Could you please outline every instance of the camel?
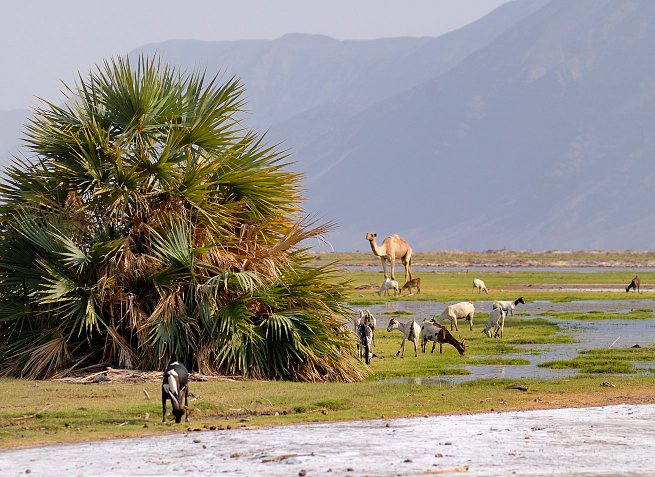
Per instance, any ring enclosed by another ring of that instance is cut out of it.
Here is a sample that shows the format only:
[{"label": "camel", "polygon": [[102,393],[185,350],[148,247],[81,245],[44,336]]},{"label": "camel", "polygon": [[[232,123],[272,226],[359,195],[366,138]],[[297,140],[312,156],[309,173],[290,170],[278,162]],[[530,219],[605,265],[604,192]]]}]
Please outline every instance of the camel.
[{"label": "camel", "polygon": [[409,244],[398,235],[387,236],[379,247],[376,242],[377,233],[368,232],[366,238],[370,243],[374,255],[380,257],[383,266],[384,278],[388,278],[386,268],[386,262],[390,261],[390,267],[391,279],[395,281],[395,260],[400,258],[405,268],[405,282],[412,279],[411,270],[411,259],[413,251]]}]

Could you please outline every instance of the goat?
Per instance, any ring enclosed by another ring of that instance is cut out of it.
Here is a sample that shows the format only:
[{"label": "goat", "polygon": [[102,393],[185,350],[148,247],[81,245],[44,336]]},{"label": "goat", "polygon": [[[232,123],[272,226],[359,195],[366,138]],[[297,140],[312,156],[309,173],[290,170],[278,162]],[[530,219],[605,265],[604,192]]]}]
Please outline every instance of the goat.
[{"label": "goat", "polygon": [[473,318],[475,311],[474,305],[470,302],[467,301],[454,304],[447,306],[436,321],[441,321],[448,318],[451,322],[451,332],[454,324],[455,330],[459,331],[457,323],[457,318],[466,318],[470,325],[470,330],[473,330]]},{"label": "goat", "polygon": [[401,358],[404,358],[404,353],[406,340],[413,342],[415,351],[415,357],[418,357],[417,348],[417,343],[420,337],[420,333],[421,329],[420,325],[413,320],[404,324],[392,317],[386,330],[390,332],[397,329],[403,333],[403,339],[399,350],[396,355],[397,356],[402,353]]},{"label": "goat", "polygon": [[357,340],[358,354],[360,359],[364,358],[366,365],[370,364],[373,353],[372,352],[372,343],[373,335],[371,327],[367,323],[361,322],[357,327]]},{"label": "goat", "polygon": [[412,288],[416,288],[417,290],[417,294],[420,293],[420,288],[421,280],[419,277],[409,280],[402,286],[400,290],[401,295],[403,290],[408,289],[411,296],[412,294]]},{"label": "goat", "polygon": [[638,293],[640,293],[640,278],[637,276],[635,276],[630,283],[626,288],[626,292],[628,292],[632,289],[633,289]]},{"label": "goat", "polygon": [[506,315],[505,310],[501,307],[494,307],[489,314],[487,326],[482,332],[490,338],[492,337],[492,329],[494,330],[493,337],[498,337],[502,338],[504,327],[504,322]]},{"label": "goat", "polygon": [[375,346],[375,330],[377,322],[375,317],[371,313],[369,309],[364,310],[358,309],[359,318],[355,321],[355,332],[358,328],[358,325],[363,323],[368,325],[371,329],[372,333],[372,345]]},{"label": "goat", "polygon": [[427,341],[433,341],[431,353],[433,353],[437,342],[440,344],[440,354],[442,354],[442,346],[444,342],[455,347],[460,354],[463,355],[466,347],[463,339],[460,341],[454,338],[452,334],[448,331],[446,327],[431,321],[424,321],[422,325],[420,334],[421,338],[421,348],[423,353],[425,353]]},{"label": "goat", "polygon": [[185,366],[176,361],[170,363],[164,371],[162,386],[162,407],[163,411],[162,418],[162,422],[166,422],[166,400],[170,399],[172,404],[172,412],[175,418],[175,423],[180,423],[182,416],[186,413],[185,421],[189,423],[188,390],[188,372]]},{"label": "goat", "polygon": [[500,308],[507,314],[513,316],[513,312],[515,308],[518,304],[526,304],[522,296],[513,301],[494,301],[491,308]]},{"label": "goat", "polygon": [[398,282],[389,278],[385,278],[384,282],[381,285],[377,293],[380,297],[383,293],[387,296],[389,296],[389,289],[394,289],[394,297],[396,294],[400,294],[400,290]]},{"label": "goat", "polygon": [[488,294],[488,290],[483,280],[477,278],[473,280],[473,288],[477,288],[479,294],[483,291]]}]

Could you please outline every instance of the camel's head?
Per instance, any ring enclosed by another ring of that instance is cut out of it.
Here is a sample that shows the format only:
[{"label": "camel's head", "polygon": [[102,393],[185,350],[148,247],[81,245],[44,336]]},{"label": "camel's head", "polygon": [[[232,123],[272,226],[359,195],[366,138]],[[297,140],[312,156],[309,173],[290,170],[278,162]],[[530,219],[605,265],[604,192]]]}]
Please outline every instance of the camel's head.
[{"label": "camel's head", "polygon": [[368,232],[366,236],[366,240],[369,241],[374,241],[377,236],[377,234],[372,232]]}]

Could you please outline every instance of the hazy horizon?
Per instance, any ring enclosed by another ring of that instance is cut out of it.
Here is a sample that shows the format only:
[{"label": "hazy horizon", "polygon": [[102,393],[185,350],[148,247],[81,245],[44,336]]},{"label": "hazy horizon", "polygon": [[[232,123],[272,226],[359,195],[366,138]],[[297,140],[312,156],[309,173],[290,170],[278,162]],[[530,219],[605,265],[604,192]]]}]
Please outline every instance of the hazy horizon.
[{"label": "hazy horizon", "polygon": [[253,39],[274,39],[289,33],[323,34],[338,39],[368,39],[405,36],[438,36],[474,21],[509,0],[470,0],[466,2],[455,0],[415,0],[408,2],[379,2],[374,0],[313,2],[298,0],[222,2],[199,0],[186,4],[182,10],[179,3],[170,0],[131,2],[120,0],[108,4],[73,0],[64,0],[57,2],[6,2],[2,18],[0,58],[5,73],[0,80],[0,110],[24,109],[35,105],[37,97],[56,100],[60,95],[61,82],[70,83],[78,72],[84,72],[107,57],[124,54],[146,44],[175,39],[215,41]]}]

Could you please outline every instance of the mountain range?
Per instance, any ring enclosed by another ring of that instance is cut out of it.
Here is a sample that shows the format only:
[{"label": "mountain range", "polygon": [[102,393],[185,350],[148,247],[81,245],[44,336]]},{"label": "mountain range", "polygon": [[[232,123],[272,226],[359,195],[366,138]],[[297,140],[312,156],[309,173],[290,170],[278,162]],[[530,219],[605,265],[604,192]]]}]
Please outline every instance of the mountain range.
[{"label": "mountain range", "polygon": [[[324,36],[292,34],[273,40],[210,42],[173,40],[136,49],[130,55],[155,54],[186,71],[206,67],[208,75],[238,76],[244,84],[248,101],[244,123],[267,134],[267,140],[289,150],[293,167],[303,172],[307,213],[338,223],[338,228],[326,238],[336,250],[366,249],[365,233],[374,230],[380,237],[398,232],[417,250],[456,249],[655,249],[655,212],[647,205],[655,180],[653,122],[655,118],[655,68],[650,49],[655,42],[655,2],[644,0],[517,0],[507,3],[476,22],[437,38],[396,38],[361,41],[338,41]],[[0,153],[16,147],[11,140],[19,112],[0,112]]]}]

